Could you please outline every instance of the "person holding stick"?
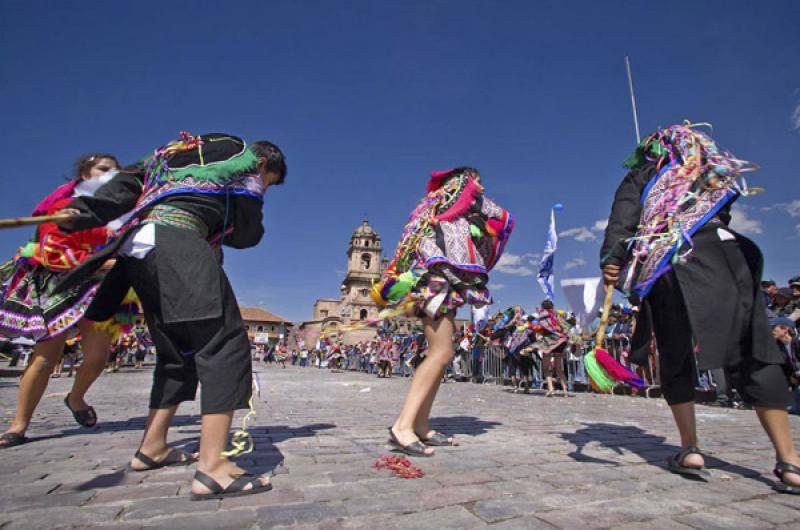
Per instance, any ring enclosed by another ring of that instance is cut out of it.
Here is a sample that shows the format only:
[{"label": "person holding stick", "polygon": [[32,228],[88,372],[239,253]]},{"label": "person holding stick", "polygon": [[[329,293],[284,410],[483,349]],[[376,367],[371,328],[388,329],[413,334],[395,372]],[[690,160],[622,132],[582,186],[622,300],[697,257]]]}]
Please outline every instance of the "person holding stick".
[{"label": "person holding stick", "polygon": [[128,465],[134,472],[189,463],[191,457],[166,445],[169,427],[180,403],[194,399],[199,382],[202,386],[199,459],[190,494],[193,500],[219,499],[271,490],[268,477],[249,474],[227,459],[245,448],[249,439],[244,427],[233,437],[234,451],[226,451],[234,410],[252,408],[252,361],[248,336],[231,286],[221,264],[222,247],[249,248],[258,244],[263,235],[263,195],[270,186],[282,184],[288,172],[282,151],[266,140],[249,144],[237,136],[215,133],[194,136],[182,131],[180,138],[159,148],[134,165],[122,170],[93,196],[74,199],[67,210],[75,215],[63,224],[72,229],[83,229],[101,225],[124,212],[133,210],[132,217],[115,241],[64,279],[60,287],[66,289],[94,272],[102,260],[113,256],[139,296],[153,342],[158,353],[150,398],[148,419],[140,446]]},{"label": "person holding stick", "polygon": [[64,292],[56,293],[55,286],[66,273],[91,257],[109,239],[110,231],[104,226],[67,235],[52,221],[65,218],[54,214],[75,197],[92,195],[101,184],[111,179],[120,166],[113,154],[97,153],[80,158],[76,164],[76,178],[60,186],[38,204],[31,217],[9,220],[0,224],[2,228],[38,224],[34,237],[1,270],[3,287],[0,305],[0,333],[10,337],[22,336],[36,341],[31,360],[20,381],[19,394],[15,416],[7,431],[0,436],[0,448],[12,447],[29,441],[25,435],[35,411],[47,387],[50,374],[62,357],[67,339],[76,332],[80,333],[84,358],[73,383],[72,389],[65,399],[65,404],[80,425],[90,427],[97,423],[96,411],[84,401],[85,394],[102,371],[112,337],[93,326],[93,321],[105,320],[108,316],[97,316],[106,310],[97,311],[101,305],[116,306],[118,292],[126,286],[117,284],[114,274],[102,290],[101,285],[106,274],[113,266],[113,261],[104,261],[98,272]]},{"label": "person holding stick", "polygon": [[753,406],[775,450],[777,463],[773,472],[780,481],[773,487],[782,493],[800,494],[800,460],[794,448],[787,411],[793,400],[782,370],[783,358],[771,334],[759,285],[763,259],[756,244],[729,228],[731,205],[738,197],[750,194],[741,174],[754,168],[748,163],[738,159],[693,125],[687,123],[660,129],[642,141],[625,163],[630,170],[616,191],[602,248],[600,264],[606,284],[617,284],[641,309],[633,339],[630,360],[645,367],[653,332],[658,347],[661,388],[681,437],[681,451],[668,460],[668,469],[677,474],[707,477],[697,435],[694,404],[695,368],[703,370],[723,367],[742,397]]}]

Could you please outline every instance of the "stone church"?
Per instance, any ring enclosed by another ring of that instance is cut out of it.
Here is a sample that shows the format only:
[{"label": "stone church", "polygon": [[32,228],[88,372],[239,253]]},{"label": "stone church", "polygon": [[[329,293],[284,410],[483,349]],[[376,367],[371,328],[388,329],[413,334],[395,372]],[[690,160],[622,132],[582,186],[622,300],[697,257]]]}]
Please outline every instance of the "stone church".
[{"label": "stone church", "polygon": [[[305,338],[306,345],[312,348],[320,334],[337,338],[348,344],[373,339],[377,334],[377,327],[365,327],[353,330],[342,330],[341,327],[377,318],[380,309],[372,300],[369,294],[374,281],[378,281],[389,260],[383,256],[382,240],[366,218],[361,225],[353,231],[347,251],[347,272],[341,285],[339,298],[323,298],[316,301],[313,307],[313,320],[301,323],[298,330],[300,336]],[[389,324],[392,334],[405,335],[422,325],[419,319],[404,317],[393,318]]]}]

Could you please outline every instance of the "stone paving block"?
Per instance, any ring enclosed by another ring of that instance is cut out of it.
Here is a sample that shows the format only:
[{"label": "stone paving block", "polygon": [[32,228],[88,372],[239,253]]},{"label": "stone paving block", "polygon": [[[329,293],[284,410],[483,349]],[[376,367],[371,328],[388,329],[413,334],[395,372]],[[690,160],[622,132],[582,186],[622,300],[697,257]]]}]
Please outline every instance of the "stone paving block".
[{"label": "stone paving block", "polygon": [[102,523],[107,524],[114,520],[121,511],[122,507],[84,507],[73,506],[69,507],[58,507],[43,509],[34,509],[16,513],[9,524],[3,527],[3,530],[38,530],[60,528],[71,526],[78,528]]},{"label": "stone paving block", "polygon": [[760,530],[773,528],[773,524],[769,522],[756,519],[748,516],[730,507],[716,508],[674,517],[675,520],[701,530],[719,530],[735,528],[737,530]]},{"label": "stone paving block", "polygon": [[203,530],[241,529],[242,530],[254,527],[257,521],[256,510],[236,509],[203,514],[202,515],[184,514],[176,517],[162,518],[144,525],[145,530],[175,530],[180,529]]},{"label": "stone paving block", "polygon": [[474,528],[480,528],[485,526],[481,520],[461,506],[452,506],[435,510],[419,512],[398,517],[394,522],[399,530],[438,529],[446,530],[444,529],[464,530]]},{"label": "stone paving block", "polygon": [[174,483],[163,483],[154,485],[140,486],[125,486],[101,489],[97,491],[96,495],[89,501],[90,505],[114,503],[129,503],[146,499],[166,497],[175,497],[178,493],[180,486]]},{"label": "stone paving block", "polygon": [[319,522],[325,519],[334,519],[338,517],[342,517],[346,515],[346,511],[344,507],[341,503],[299,503],[288,505],[262,507],[257,510],[258,519],[257,524],[261,527],[266,528],[279,525],[289,525],[297,523]]},{"label": "stone paving block", "polygon": [[302,491],[291,489],[275,489],[262,494],[249,495],[224,499],[221,502],[221,509],[224,510],[235,508],[257,508],[263,506],[270,506],[300,503],[306,501]]},{"label": "stone paving block", "polygon": [[217,510],[219,506],[219,500],[192,501],[188,496],[183,497],[146,499],[128,506],[123,513],[122,519],[127,521],[132,520],[140,520],[183,513],[212,512]]},{"label": "stone paving block", "polygon": [[800,496],[795,495],[777,494],[772,494],[767,498],[772,502],[784,505],[797,510],[800,510]]},{"label": "stone paving block", "polygon": [[450,505],[467,503],[497,498],[500,494],[482,484],[480,485],[473,485],[451,486],[433,490],[423,490],[417,493],[417,497],[423,502],[423,509],[431,509],[443,507]]},{"label": "stone paving block", "polygon": [[433,479],[445,486],[452,486],[474,484],[478,484],[495,481],[497,477],[485,471],[479,470],[474,471],[458,472],[441,472],[437,473]]},{"label": "stone paving block", "polygon": [[800,511],[767,500],[759,499],[734,503],[730,505],[733,509],[759,520],[769,522],[778,525],[800,520]]},{"label": "stone paving block", "polygon": [[405,513],[422,510],[425,502],[413,493],[405,492],[400,493],[396,493],[377,495],[370,495],[365,497],[348,499],[343,503],[348,515],[354,516],[365,515],[375,513]]},{"label": "stone paving block", "polygon": [[484,501],[480,501],[474,504],[472,511],[483,520],[491,523],[515,517],[526,515],[531,515],[547,507],[538,496],[526,495],[515,495],[513,496],[506,496]]},{"label": "stone paving block", "polygon": [[305,489],[304,494],[305,499],[312,502],[336,500],[342,500],[357,497],[366,497],[370,496],[370,491],[367,485],[356,482],[346,482],[330,485],[313,485]]},{"label": "stone paving block", "polygon": [[496,530],[556,530],[556,527],[538,518],[530,516],[519,517],[494,524],[487,526],[487,529]]},{"label": "stone paving block", "polygon": [[659,518],[651,520],[632,523],[615,526],[613,530],[694,530],[692,527],[669,518]]}]

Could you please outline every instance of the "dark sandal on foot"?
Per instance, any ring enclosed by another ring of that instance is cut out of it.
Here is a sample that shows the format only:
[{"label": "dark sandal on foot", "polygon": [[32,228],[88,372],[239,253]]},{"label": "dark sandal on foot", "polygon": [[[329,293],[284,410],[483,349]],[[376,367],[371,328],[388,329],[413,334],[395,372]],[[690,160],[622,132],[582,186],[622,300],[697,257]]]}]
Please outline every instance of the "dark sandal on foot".
[{"label": "dark sandal on foot", "polygon": [[420,441],[428,446],[457,446],[458,444],[453,437],[451,437],[437,431],[432,431],[433,434],[429,438],[424,438],[420,436]]},{"label": "dark sandal on foot", "polygon": [[[193,478],[209,489],[210,493],[206,494],[199,494],[192,492],[190,495],[191,500],[197,500],[220,499],[260,493],[270,491],[272,487],[271,483],[264,485],[261,482],[263,477],[250,474],[244,474],[235,479],[227,488],[223,488],[218,482],[208,475],[197,470]],[[252,487],[248,489],[244,489],[249,483]]]},{"label": "dark sandal on foot", "polygon": [[129,464],[128,469],[135,472],[142,472],[171,466],[190,465],[198,460],[192,455],[174,448],[172,448],[163,461],[157,462],[138,450],[133,457],[140,461],[148,467],[141,469],[135,469]]},{"label": "dark sandal on foot", "polygon": [[398,440],[391,427],[389,429],[389,438],[388,443],[396,450],[410,456],[428,457],[433,456],[433,453],[428,453],[424,450],[428,447],[419,440],[418,440],[406,445],[404,445]]},{"label": "dark sandal on foot", "polygon": [[21,445],[29,441],[29,439],[22,434],[13,432],[7,432],[0,435],[0,442],[2,442],[1,448],[8,448],[16,446]]},{"label": "dark sandal on foot", "polygon": [[796,486],[788,484],[783,481],[783,475],[786,473],[791,473],[800,475],[800,468],[788,463],[778,462],[773,471],[774,475],[781,481],[773,485],[773,489],[781,493],[800,495],[800,486]]},{"label": "dark sandal on foot", "polygon": [[689,446],[667,460],[668,469],[673,473],[689,477],[703,478],[707,478],[710,476],[709,472],[701,468],[697,468],[684,465],[683,463],[686,457],[691,454],[695,454],[703,456],[702,452],[698,448],[693,446]]},{"label": "dark sandal on foot", "polygon": [[70,395],[68,393],[64,400],[65,405],[69,409],[77,423],[85,427],[94,427],[97,423],[97,416],[94,408],[90,406],[86,409],[82,410],[75,410],[70,407],[69,400]]}]

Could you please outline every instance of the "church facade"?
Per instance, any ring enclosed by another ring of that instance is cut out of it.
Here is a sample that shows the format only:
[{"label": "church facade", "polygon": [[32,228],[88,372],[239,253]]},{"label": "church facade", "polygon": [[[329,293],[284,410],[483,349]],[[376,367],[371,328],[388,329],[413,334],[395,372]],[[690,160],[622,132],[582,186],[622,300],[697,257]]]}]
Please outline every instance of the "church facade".
[{"label": "church facade", "polygon": [[[308,347],[313,347],[317,339],[322,335],[340,340],[347,345],[375,338],[377,334],[377,327],[357,325],[378,317],[380,309],[371,299],[370,292],[373,283],[378,281],[388,262],[384,256],[381,238],[366,219],[352,233],[347,251],[347,271],[339,289],[340,293],[339,298],[320,298],[314,303],[312,320],[300,324],[298,333]],[[388,325],[392,334],[405,335],[420,327],[421,323],[419,319],[408,317],[393,318]],[[355,325],[355,329],[349,329],[350,325]]]}]

